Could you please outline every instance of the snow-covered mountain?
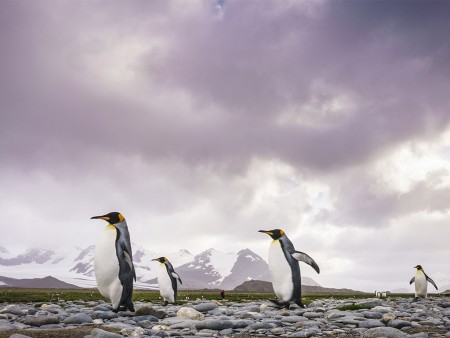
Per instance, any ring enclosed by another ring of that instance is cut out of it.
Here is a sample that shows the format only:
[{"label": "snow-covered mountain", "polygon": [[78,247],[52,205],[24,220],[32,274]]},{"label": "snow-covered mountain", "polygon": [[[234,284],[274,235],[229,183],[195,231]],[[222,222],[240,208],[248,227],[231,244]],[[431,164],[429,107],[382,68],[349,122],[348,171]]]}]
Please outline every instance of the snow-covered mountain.
[{"label": "snow-covered mountain", "polygon": [[[161,253],[150,251],[133,243],[133,257],[137,278],[136,288],[142,288],[149,289],[157,287],[156,280],[158,263],[151,260],[161,256],[166,256],[171,262],[183,281],[183,288],[220,288],[229,290],[251,279],[270,281],[267,263],[258,255],[248,249],[244,249],[236,253],[225,253],[211,248],[195,256],[185,249],[171,253]],[[41,278],[47,276],[52,276],[66,282],[82,287],[96,287],[93,262],[95,248],[93,245],[83,249],[76,248],[30,249],[23,253],[13,254],[0,245],[0,276],[22,279],[27,278]],[[307,285],[319,285],[308,277],[302,277],[303,283]]]}]

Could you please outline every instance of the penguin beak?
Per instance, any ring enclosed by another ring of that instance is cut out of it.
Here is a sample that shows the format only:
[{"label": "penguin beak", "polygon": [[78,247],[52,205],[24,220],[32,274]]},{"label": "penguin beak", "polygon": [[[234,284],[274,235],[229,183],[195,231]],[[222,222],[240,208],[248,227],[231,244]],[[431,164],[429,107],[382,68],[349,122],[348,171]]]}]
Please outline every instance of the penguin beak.
[{"label": "penguin beak", "polygon": [[93,219],[101,219],[107,221],[111,220],[110,219],[109,217],[105,216],[94,216],[90,218]]},{"label": "penguin beak", "polygon": [[153,261],[158,261],[159,263],[159,259],[157,258],[150,260]]},{"label": "penguin beak", "polygon": [[270,235],[271,236],[274,234],[270,231],[262,230],[257,231],[263,233]]}]

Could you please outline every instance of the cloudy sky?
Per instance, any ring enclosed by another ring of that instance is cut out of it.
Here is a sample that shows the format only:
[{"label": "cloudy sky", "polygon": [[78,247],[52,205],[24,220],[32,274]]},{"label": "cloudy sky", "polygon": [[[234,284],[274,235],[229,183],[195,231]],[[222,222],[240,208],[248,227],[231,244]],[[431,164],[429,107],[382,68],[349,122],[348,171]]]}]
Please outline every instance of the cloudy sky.
[{"label": "cloudy sky", "polygon": [[256,230],[283,228],[299,250],[310,253],[322,269],[321,276],[305,265],[302,271],[324,285],[368,290],[407,287],[417,263],[439,284],[450,284],[450,42],[448,38],[450,2],[434,1],[230,1],[18,1],[0,1],[0,212],[2,220],[0,245],[17,252],[31,247],[74,246],[84,247],[93,243],[104,225],[88,218],[111,211],[121,211],[127,219],[133,242],[152,250],[168,252],[184,248],[195,254],[212,247],[225,252],[249,248],[266,258],[270,239]]}]

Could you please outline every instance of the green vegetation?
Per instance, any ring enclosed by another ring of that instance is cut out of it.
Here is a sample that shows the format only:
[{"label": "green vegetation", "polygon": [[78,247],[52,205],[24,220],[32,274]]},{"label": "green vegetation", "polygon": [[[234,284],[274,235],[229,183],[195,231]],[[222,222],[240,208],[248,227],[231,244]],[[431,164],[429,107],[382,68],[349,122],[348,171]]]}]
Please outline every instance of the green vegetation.
[{"label": "green vegetation", "polygon": [[369,307],[356,304],[348,304],[350,305],[345,305],[337,308],[338,310],[345,311],[352,311],[365,309],[369,309]]},{"label": "green vegetation", "polygon": [[[36,302],[41,303],[62,301],[75,301],[79,300],[86,301],[97,301],[104,298],[96,290],[92,289],[56,290],[58,289],[0,289],[0,303],[8,302],[11,303],[19,303]],[[178,295],[178,300],[181,304],[199,299],[222,301],[219,290],[186,291],[182,290]],[[275,294],[269,293],[229,292],[226,292],[226,298],[223,302],[230,301],[235,302],[264,301],[275,298]],[[360,299],[373,297],[371,294],[302,294],[303,304],[307,305],[313,301],[327,298],[342,299]],[[133,301],[159,302],[163,302],[158,291],[138,291],[133,292]],[[408,294],[403,295],[390,295],[398,297],[413,297],[414,295]]]}]

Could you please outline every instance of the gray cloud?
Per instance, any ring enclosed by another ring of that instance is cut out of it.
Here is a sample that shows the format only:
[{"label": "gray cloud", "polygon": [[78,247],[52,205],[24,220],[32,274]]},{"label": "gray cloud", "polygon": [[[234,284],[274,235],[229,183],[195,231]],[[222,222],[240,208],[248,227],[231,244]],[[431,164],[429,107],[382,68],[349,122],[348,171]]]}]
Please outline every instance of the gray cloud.
[{"label": "gray cloud", "polygon": [[[108,209],[122,210],[136,224],[135,233],[150,244],[169,228],[177,229],[187,244],[198,245],[200,236],[189,237],[193,229],[205,236],[210,229],[209,240],[224,238],[242,245],[253,243],[254,230],[265,224],[284,224],[289,232],[304,235],[315,227],[330,224],[338,229],[390,227],[397,220],[418,212],[447,212],[448,189],[420,182],[402,196],[386,190],[380,193],[370,169],[374,162],[405,142],[432,139],[449,128],[449,83],[448,3],[356,1],[290,2],[229,1],[220,3],[220,12],[215,2],[188,3],[180,1],[87,2],[51,1],[5,1],[0,4],[0,115],[0,173],[2,214],[17,222],[17,227],[33,234],[33,224],[59,234],[54,241],[62,241],[66,230],[82,242],[81,220]],[[334,206],[318,206],[321,194],[328,196]],[[18,233],[10,228],[3,237],[14,242]],[[320,236],[310,237],[310,249],[320,245]],[[156,224],[149,237],[147,224]],[[340,247],[330,243],[329,251]],[[447,176],[446,169],[435,175]]]}]

